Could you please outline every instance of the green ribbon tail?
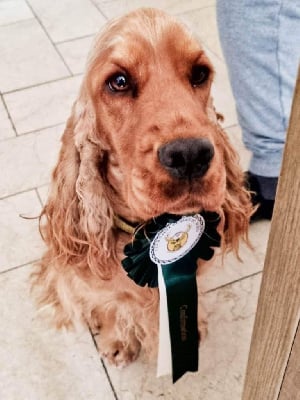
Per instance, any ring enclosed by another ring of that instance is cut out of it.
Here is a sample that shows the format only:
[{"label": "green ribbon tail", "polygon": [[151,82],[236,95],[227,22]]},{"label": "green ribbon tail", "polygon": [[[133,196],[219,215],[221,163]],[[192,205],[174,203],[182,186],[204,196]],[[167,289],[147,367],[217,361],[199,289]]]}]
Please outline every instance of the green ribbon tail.
[{"label": "green ribbon tail", "polygon": [[162,265],[162,272],[165,283],[167,295],[168,312],[172,359],[173,379],[174,384],[186,371],[195,372],[198,370],[198,348],[199,344],[198,321],[197,315],[198,313],[198,303],[196,274],[197,266],[196,261],[189,253],[182,258],[170,264]]}]

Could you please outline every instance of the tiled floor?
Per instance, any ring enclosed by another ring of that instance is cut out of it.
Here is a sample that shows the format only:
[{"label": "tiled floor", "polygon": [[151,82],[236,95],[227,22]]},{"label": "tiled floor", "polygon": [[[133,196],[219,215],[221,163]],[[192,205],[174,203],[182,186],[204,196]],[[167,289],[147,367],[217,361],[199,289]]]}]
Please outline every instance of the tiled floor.
[{"label": "tiled floor", "polygon": [[28,278],[35,260],[39,258],[43,245],[39,237],[36,218],[46,197],[50,173],[56,159],[63,127],[78,89],[87,51],[94,33],[110,18],[139,6],[158,6],[184,19],[201,38],[215,66],[217,74],[213,91],[217,108],[225,115],[224,125],[241,155],[242,164],[246,169],[249,156],[242,144],[233,100],[217,34],[214,0],[162,1],[88,0],[0,0],[0,168],[1,172],[0,189],[0,393],[1,400],[112,400],[149,400],[161,398],[173,400],[240,400],[241,393],[269,226],[265,221],[251,226],[250,234],[255,251],[242,246],[241,253],[244,263],[239,263],[231,254],[226,257],[224,268],[219,262],[204,275],[205,301],[209,314],[210,334],[200,349],[200,370],[198,374],[185,376],[174,387],[168,378],[155,378],[155,369],[140,361],[121,371],[105,365],[98,356],[89,332],[58,333],[47,328],[37,313],[29,294]]}]

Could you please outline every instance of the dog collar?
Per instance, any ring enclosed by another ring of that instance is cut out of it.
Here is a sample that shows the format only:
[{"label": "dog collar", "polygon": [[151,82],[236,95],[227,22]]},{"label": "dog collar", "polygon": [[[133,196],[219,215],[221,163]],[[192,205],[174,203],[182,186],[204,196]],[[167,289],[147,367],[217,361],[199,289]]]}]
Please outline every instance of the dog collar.
[{"label": "dog collar", "polygon": [[116,215],[114,217],[114,222],[116,227],[125,232],[129,234],[134,235],[135,232],[138,225],[139,224],[131,224],[127,221],[120,217]]},{"label": "dog collar", "polygon": [[160,296],[159,339],[159,344],[157,366],[157,376],[172,374],[173,382],[179,379],[185,372],[190,371],[194,372],[198,370],[198,336],[197,309],[198,301],[196,275],[198,258],[206,260],[211,259],[214,253],[213,247],[220,247],[220,238],[217,228],[221,218],[217,213],[203,212],[201,214],[182,216],[167,214],[156,217],[139,229],[135,230],[132,242],[125,246],[124,251],[126,258],[122,260],[122,264],[129,277],[137,284],[141,286],[158,287]]}]

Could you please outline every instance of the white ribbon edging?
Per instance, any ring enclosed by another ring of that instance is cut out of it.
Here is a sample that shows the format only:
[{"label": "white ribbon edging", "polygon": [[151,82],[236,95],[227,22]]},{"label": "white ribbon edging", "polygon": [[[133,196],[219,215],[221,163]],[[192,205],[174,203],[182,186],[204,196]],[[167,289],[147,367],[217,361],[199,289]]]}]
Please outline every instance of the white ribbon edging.
[{"label": "white ribbon edging", "polygon": [[157,264],[158,272],[158,282],[160,298],[160,303],[159,307],[160,311],[159,324],[159,344],[158,348],[157,371],[157,377],[168,375],[172,375],[172,365],[171,344],[169,326],[168,312],[167,299],[166,288],[162,273],[162,266],[159,264]]}]

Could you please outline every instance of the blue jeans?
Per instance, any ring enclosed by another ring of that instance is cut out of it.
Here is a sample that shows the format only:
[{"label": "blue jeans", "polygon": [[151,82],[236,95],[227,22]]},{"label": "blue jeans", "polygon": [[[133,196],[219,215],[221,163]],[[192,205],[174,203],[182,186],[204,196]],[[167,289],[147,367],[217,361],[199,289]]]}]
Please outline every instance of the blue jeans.
[{"label": "blue jeans", "polygon": [[239,122],[241,126],[245,145],[252,153],[249,171],[256,175],[264,177],[279,177],[282,156],[299,61],[300,53],[300,0],[217,0],[217,15],[220,38],[228,69],[233,92],[235,98]]}]

